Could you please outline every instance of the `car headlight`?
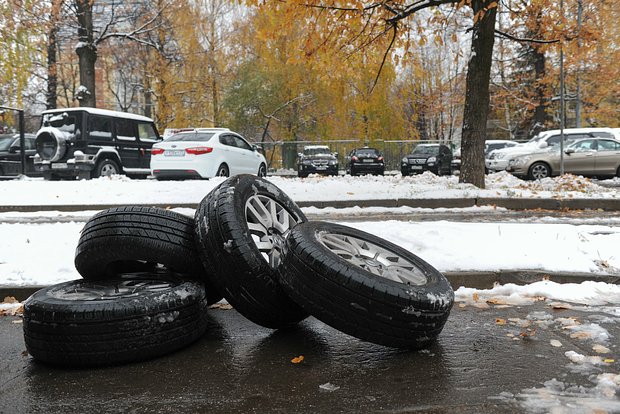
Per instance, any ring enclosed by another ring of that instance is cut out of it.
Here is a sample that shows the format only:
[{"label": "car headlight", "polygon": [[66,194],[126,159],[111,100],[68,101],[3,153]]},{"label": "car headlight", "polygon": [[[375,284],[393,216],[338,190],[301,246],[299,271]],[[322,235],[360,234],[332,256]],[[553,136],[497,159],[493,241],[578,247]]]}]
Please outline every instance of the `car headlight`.
[{"label": "car headlight", "polygon": [[334,166],[332,165],[337,165],[338,163],[338,161],[336,160],[330,160],[329,159],[328,164]]},{"label": "car headlight", "polygon": [[408,159],[405,157],[403,158],[401,159],[403,160],[401,160],[403,164],[407,164],[408,163]]},{"label": "car headlight", "polygon": [[505,156],[505,154],[499,153],[495,153],[493,158],[496,159],[503,159]]},{"label": "car headlight", "polygon": [[427,160],[428,163],[433,163],[437,161],[437,158],[433,156],[434,157],[429,157]]},{"label": "car headlight", "polygon": [[302,163],[304,165],[312,165],[312,161],[310,160],[303,160]]}]

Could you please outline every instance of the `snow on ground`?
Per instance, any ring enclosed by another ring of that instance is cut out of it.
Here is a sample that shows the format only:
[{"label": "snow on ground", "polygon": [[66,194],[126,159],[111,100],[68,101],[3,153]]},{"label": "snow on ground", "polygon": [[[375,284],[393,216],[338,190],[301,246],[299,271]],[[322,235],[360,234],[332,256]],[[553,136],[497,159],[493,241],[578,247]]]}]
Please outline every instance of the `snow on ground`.
[{"label": "snow on ground", "polygon": [[[544,179],[538,182],[523,181],[505,172],[488,175],[486,181],[486,189],[482,190],[468,184],[459,184],[457,175],[439,177],[427,172],[418,176],[402,177],[398,175],[391,176],[331,177],[313,176],[304,179],[275,176],[267,178],[296,201],[360,200],[381,199],[456,198],[492,197],[531,198],[620,198],[619,192],[614,188],[605,188],[587,179],[571,176]],[[40,179],[27,179],[0,182],[2,194],[0,205],[36,205],[92,204],[177,203],[197,203],[212,189],[224,179],[174,181],[132,180],[122,175],[91,180],[46,182]]]}]

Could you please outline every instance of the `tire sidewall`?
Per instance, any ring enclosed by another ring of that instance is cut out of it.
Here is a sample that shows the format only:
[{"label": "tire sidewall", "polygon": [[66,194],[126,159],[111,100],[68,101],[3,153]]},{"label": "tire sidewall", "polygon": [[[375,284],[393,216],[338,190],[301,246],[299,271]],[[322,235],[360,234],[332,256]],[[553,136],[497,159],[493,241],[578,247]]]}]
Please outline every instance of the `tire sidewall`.
[{"label": "tire sidewall", "polygon": [[95,171],[97,177],[101,177],[105,175],[103,175],[103,170],[106,165],[110,165],[114,168],[116,172],[114,173],[113,174],[121,174],[122,171],[121,171],[120,167],[117,162],[108,158],[106,158],[98,162],[96,169],[96,173]]},{"label": "tire sidewall", "polygon": [[[427,304],[429,310],[437,311],[451,308],[454,300],[454,293],[450,284],[443,275],[427,262],[407,250],[388,241],[368,233],[353,228],[332,223],[318,222],[308,222],[301,226],[296,226],[287,239],[287,247],[291,248],[295,243],[296,234],[301,233],[302,239],[313,240],[315,247],[320,253],[321,261],[316,261],[314,271],[324,275],[330,274],[339,280],[333,280],[342,285],[347,285],[350,281],[347,273],[351,271],[355,272],[361,279],[370,282],[357,284],[356,288],[361,296],[373,294],[377,284],[385,286],[387,292],[394,297],[394,307],[406,307],[411,305],[412,301],[418,304]],[[372,243],[388,250],[409,261],[423,271],[427,278],[427,282],[423,285],[409,285],[384,278],[352,264],[336,254],[320,242],[318,238],[320,232],[328,232],[334,234],[348,235]],[[347,271],[340,270],[334,273],[334,269],[349,269]]]}]

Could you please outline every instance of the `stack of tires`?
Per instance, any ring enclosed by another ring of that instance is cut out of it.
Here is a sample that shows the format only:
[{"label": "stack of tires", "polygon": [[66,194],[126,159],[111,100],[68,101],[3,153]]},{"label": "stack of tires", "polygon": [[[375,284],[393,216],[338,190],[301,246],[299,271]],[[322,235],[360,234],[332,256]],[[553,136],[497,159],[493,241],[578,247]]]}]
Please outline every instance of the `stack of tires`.
[{"label": "stack of tires", "polygon": [[251,175],[239,175],[227,179],[200,202],[193,219],[165,209],[134,206],[107,209],[93,216],[85,225],[76,249],[75,266],[84,279],[59,284],[38,291],[24,303],[24,338],[29,353],[36,359],[47,363],[77,366],[111,365],[155,357],[181,348],[200,338],[206,330],[208,307],[224,298],[241,314],[256,324],[273,329],[290,328],[310,315],[352,336],[386,346],[419,349],[431,343],[442,330],[453,304],[454,294],[446,278],[423,260],[398,246],[370,234],[341,225],[324,222],[310,222],[290,198],[267,180]]}]

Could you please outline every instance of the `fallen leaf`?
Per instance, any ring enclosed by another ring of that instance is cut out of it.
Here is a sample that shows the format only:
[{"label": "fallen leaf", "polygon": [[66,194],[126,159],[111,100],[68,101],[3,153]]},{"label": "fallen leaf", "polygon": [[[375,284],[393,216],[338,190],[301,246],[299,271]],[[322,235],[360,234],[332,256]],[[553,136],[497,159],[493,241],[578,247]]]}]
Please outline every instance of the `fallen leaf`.
[{"label": "fallen leaf", "polygon": [[474,292],[472,296],[474,301],[474,302],[478,302],[479,300],[479,296],[477,292]]},{"label": "fallen leaf", "polygon": [[569,304],[557,302],[554,302],[549,304],[549,306],[553,309],[572,309],[572,306]]},{"label": "fallen leaf", "polygon": [[612,359],[604,359],[604,362],[607,363],[613,363],[616,361]]},{"label": "fallen leaf", "polygon": [[554,339],[550,341],[550,344],[555,347],[562,347],[562,343],[558,340]]},{"label": "fallen leaf", "polygon": [[292,359],[291,358],[291,363],[295,364],[299,364],[300,363],[304,360],[304,356],[303,355],[299,355],[301,356],[296,357]]},{"label": "fallen leaf", "polygon": [[18,303],[20,302],[14,297],[10,296],[6,296],[3,301],[3,303],[11,304]]},{"label": "fallen leaf", "polygon": [[507,303],[506,302],[497,298],[491,298],[486,300],[486,303],[491,304],[499,305],[503,305]]},{"label": "fallen leaf", "polygon": [[232,305],[231,305],[227,303],[217,303],[212,305],[211,306],[210,304],[209,309],[214,309],[229,310],[233,309]]},{"label": "fallen leaf", "polygon": [[497,325],[504,325],[506,324],[506,320],[501,318],[496,318],[496,321],[495,321]]},{"label": "fallen leaf", "polygon": [[575,332],[571,334],[570,333],[570,337],[576,339],[587,339],[591,338],[591,334],[588,332]]}]

